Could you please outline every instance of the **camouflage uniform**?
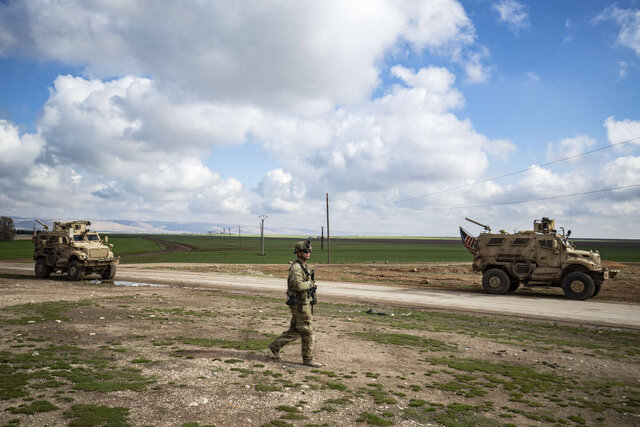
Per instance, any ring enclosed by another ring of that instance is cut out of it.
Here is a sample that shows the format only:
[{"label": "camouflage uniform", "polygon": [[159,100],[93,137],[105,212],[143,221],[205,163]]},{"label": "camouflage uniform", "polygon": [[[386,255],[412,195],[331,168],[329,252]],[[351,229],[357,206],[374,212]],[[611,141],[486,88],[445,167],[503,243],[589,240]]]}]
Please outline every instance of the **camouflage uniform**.
[{"label": "camouflage uniform", "polygon": [[272,353],[277,357],[281,348],[300,337],[302,342],[302,358],[306,364],[313,361],[313,346],[314,340],[312,322],[312,317],[311,300],[306,292],[316,286],[305,263],[303,264],[300,260],[296,260],[291,266],[289,270],[287,294],[288,300],[292,316],[289,329],[282,333],[282,335],[275,339],[270,346]]}]

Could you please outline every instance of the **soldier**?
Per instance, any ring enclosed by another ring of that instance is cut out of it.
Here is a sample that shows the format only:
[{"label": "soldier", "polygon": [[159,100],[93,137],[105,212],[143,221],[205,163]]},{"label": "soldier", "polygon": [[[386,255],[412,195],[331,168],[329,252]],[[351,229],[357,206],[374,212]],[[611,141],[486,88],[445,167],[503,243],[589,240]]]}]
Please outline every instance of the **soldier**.
[{"label": "soldier", "polygon": [[315,290],[316,286],[313,275],[313,271],[308,270],[306,262],[309,258],[312,250],[310,240],[298,242],[294,248],[294,252],[297,256],[297,260],[293,262],[289,270],[287,293],[287,304],[290,308],[292,316],[289,329],[284,332],[269,345],[270,350],[275,358],[279,360],[281,348],[300,337],[302,342],[302,356],[304,365],[314,367],[322,367],[322,364],[313,360],[313,345],[314,341],[312,323],[312,306],[315,302],[309,291]]}]

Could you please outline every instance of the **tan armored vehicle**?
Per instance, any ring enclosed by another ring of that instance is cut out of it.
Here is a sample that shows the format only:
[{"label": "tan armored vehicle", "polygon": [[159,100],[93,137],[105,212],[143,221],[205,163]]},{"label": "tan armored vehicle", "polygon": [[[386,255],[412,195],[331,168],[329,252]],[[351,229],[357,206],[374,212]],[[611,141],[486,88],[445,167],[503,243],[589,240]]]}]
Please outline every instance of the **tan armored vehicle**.
[{"label": "tan armored vehicle", "polygon": [[70,280],[82,280],[87,274],[99,273],[103,279],[114,279],[116,272],[116,266],[119,262],[119,257],[115,257],[111,249],[114,245],[108,245],[108,236],[102,241],[98,233],[89,231],[90,221],[54,222],[53,230],[49,231],[48,226],[37,220],[45,229],[37,234],[34,229],[33,241],[34,247],[35,273],[37,277],[46,278],[53,272],[67,273]]},{"label": "tan armored vehicle", "polygon": [[548,286],[561,287],[566,297],[577,300],[583,300],[596,296],[600,291],[605,279],[614,278],[619,270],[610,270],[602,266],[601,258],[598,252],[579,250],[568,240],[570,229],[565,236],[563,228],[561,234],[555,230],[555,220],[544,217],[540,220],[534,220],[534,229],[530,231],[521,231],[511,234],[503,230],[498,233],[491,233],[491,228],[468,218],[467,220],[486,228],[476,239],[460,226],[461,238],[464,246],[474,255],[473,270],[483,272],[482,284],[486,292],[493,294],[503,294],[516,291],[522,282],[527,286]]}]

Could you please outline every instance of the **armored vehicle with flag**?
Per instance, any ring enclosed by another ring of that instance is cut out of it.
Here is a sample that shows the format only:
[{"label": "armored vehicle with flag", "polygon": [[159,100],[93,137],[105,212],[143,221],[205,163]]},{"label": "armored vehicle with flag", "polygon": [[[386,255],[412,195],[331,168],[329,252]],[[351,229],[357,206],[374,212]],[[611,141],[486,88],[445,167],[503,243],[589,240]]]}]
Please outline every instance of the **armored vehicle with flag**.
[{"label": "armored vehicle with flag", "polygon": [[99,273],[103,279],[114,279],[116,272],[116,266],[119,262],[119,257],[115,257],[112,251],[113,245],[108,243],[108,237],[101,239],[98,233],[89,231],[90,221],[54,222],[52,230],[45,224],[37,220],[45,229],[37,234],[34,228],[33,241],[34,245],[35,275],[42,278],[46,278],[52,273],[58,272],[67,274],[70,280],[82,280],[86,274]]},{"label": "armored vehicle with flag", "polygon": [[534,220],[533,230],[519,231],[512,234],[502,230],[498,233],[492,233],[490,227],[467,218],[470,222],[484,227],[485,231],[476,238],[460,226],[462,243],[474,257],[472,269],[483,273],[482,284],[486,292],[493,294],[503,294],[516,291],[520,285],[561,287],[566,297],[577,300],[583,300],[596,296],[600,291],[605,280],[614,278],[619,271],[603,268],[600,253],[592,251],[578,250],[569,239],[571,231],[558,233],[555,228],[555,220],[544,217],[540,220]]}]

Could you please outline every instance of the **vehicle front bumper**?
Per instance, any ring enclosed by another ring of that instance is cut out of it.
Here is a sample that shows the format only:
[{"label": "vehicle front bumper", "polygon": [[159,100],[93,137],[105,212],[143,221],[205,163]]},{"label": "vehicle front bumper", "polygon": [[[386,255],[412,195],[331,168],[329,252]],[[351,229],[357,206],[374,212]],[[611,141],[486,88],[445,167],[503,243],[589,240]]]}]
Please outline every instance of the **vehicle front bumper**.
[{"label": "vehicle front bumper", "polygon": [[85,267],[95,268],[98,267],[105,267],[111,265],[115,265],[119,264],[119,262],[120,256],[113,258],[88,259],[83,261]]}]

